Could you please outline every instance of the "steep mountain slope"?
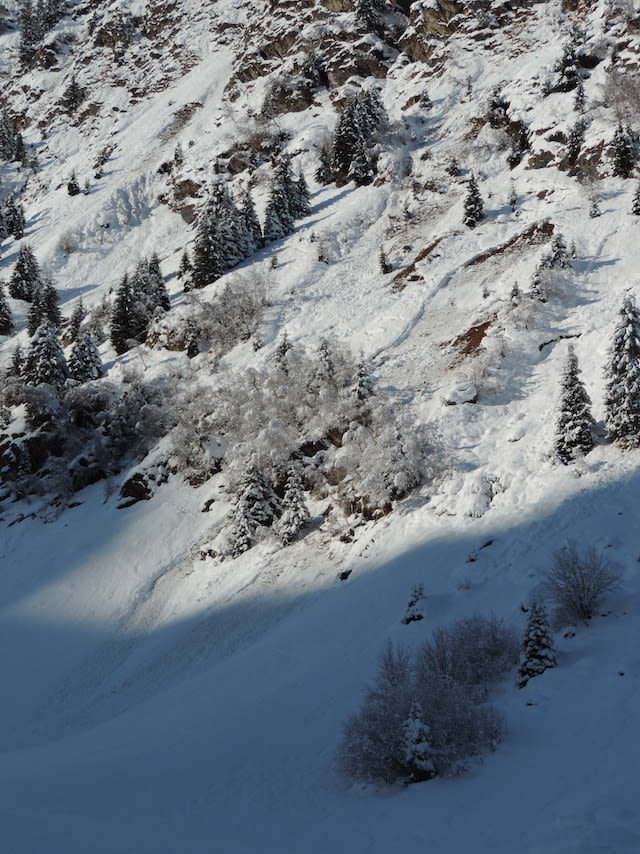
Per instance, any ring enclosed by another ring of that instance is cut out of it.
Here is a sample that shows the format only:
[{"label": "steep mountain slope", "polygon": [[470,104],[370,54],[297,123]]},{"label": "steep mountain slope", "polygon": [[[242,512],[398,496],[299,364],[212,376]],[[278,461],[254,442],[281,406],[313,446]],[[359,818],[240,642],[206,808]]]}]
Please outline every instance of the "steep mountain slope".
[{"label": "steep mountain slope", "polygon": [[[637,449],[625,450],[604,442],[603,368],[623,295],[636,295],[638,218],[630,213],[636,182],[615,175],[612,140],[619,121],[636,131],[638,18],[631,3],[424,2],[386,12],[372,28],[358,23],[350,4],[182,3],[75,4],[46,35],[29,70],[16,61],[20,35],[11,28],[0,35],[3,98],[28,147],[27,165],[2,164],[2,193],[15,192],[27,215],[25,239],[56,283],[66,318],[79,301],[98,309],[140,259],[158,252],[171,298],[167,329],[198,306],[215,305],[225,286],[267,295],[253,329],[230,347],[203,346],[197,355],[144,344],[117,355],[106,336],[99,348],[111,384],[123,392],[155,381],[170,414],[150,440],[139,454],[72,495],[48,480],[41,494],[17,495],[10,479],[4,484],[0,625],[3,640],[0,781],[5,849],[12,852],[303,851],[389,852],[422,845],[444,852],[637,852],[640,842],[636,804],[639,586],[634,516],[640,492]],[[386,790],[343,781],[333,766],[343,722],[357,707],[386,639],[415,648],[438,626],[474,613],[494,613],[522,628],[521,604],[538,595],[553,554],[569,539],[602,550],[622,576],[591,626],[557,633],[560,665],[516,691],[513,678],[500,686],[495,701],[507,720],[504,742],[463,777]],[[236,198],[250,187],[262,220],[279,146],[311,186],[311,214],[297,221],[294,233],[260,250],[204,289],[185,293],[176,273],[214,184],[228,181]],[[300,430],[272,405],[282,389],[298,387],[294,370],[269,398],[272,366],[284,333],[314,359],[321,339],[333,340],[370,364],[386,424],[328,432],[322,411],[314,421],[296,400]],[[284,549],[272,531],[261,530],[253,547],[236,558],[224,553],[233,490],[247,449],[278,463],[292,446],[304,464],[311,519],[301,538]],[[376,88],[389,118],[374,141],[378,170],[371,184],[315,182],[319,154],[351,92]],[[568,338],[574,344],[599,428],[599,443],[589,455],[565,467],[553,460],[554,430]],[[389,458],[377,449],[395,428],[405,459],[425,448],[421,484],[374,513],[349,499],[376,490]],[[585,99],[584,139],[574,159],[566,151],[581,113],[561,59],[566,39],[574,46]],[[191,478],[180,443],[198,429],[215,465]],[[486,215],[471,229],[462,223],[470,173],[477,177]],[[572,250],[571,266],[546,272],[543,260],[559,233]],[[11,299],[19,330],[2,344],[6,364],[18,341],[28,347],[25,302]],[[413,585],[422,583],[426,619],[408,626],[400,623]],[[154,495],[129,507],[120,487],[138,473]],[[24,433],[25,409],[18,405],[8,413],[4,430],[13,441]],[[0,258],[3,279],[11,276],[20,242],[7,237]],[[85,94],[79,107],[69,113],[64,97],[73,76]],[[179,417],[202,397],[209,408],[198,425]],[[313,54],[323,74],[309,87],[301,71]],[[67,182],[73,171],[88,194],[68,195]],[[529,294],[541,269],[543,293]],[[493,113],[498,91],[507,117]],[[393,270],[380,270],[380,248]]]}]

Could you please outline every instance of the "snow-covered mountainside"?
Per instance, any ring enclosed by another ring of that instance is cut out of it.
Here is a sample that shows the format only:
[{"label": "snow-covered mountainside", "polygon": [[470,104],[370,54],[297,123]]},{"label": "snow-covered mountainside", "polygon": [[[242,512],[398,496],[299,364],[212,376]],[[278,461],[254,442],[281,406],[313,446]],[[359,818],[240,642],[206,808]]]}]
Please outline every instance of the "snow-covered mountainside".
[{"label": "snow-covered mountainside", "polygon": [[[639,851],[637,706],[640,701],[640,555],[636,519],[640,490],[639,186],[640,4],[634,0],[429,0],[388,6],[382,0],[57,2],[19,5],[7,0],[0,4],[0,355],[3,383],[0,405],[0,685],[0,778],[3,849],[12,854],[186,852],[401,852],[409,849],[500,854],[628,854]],[[554,614],[556,665],[527,680],[511,658],[488,695],[477,685],[459,696],[480,707],[490,698],[502,731],[489,750],[439,767],[438,758],[456,739],[409,696],[388,701],[392,732],[405,733],[411,707],[415,764],[402,753],[391,785],[373,774],[344,775],[344,724],[360,708],[387,645],[420,653],[435,631],[475,615],[495,616],[521,640],[534,602],[555,609],[546,574],[570,546],[604,566],[607,583],[590,619]]]}]

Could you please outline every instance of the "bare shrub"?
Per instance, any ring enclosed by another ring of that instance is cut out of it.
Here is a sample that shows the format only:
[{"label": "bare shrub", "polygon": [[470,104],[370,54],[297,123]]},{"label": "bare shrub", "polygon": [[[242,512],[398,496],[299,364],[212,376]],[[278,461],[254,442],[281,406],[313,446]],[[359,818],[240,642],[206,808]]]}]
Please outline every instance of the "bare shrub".
[{"label": "bare shrub", "polygon": [[513,628],[493,615],[487,618],[478,614],[458,621],[451,626],[438,628],[433,633],[432,639],[426,642],[417,654],[417,666],[425,678],[431,675],[475,686],[485,686],[498,680],[517,663],[519,655],[519,638]]},{"label": "bare shrub", "polygon": [[368,782],[407,783],[430,779],[435,776],[456,774],[464,770],[469,759],[495,747],[504,731],[500,714],[486,701],[486,684],[498,678],[514,665],[518,656],[518,641],[511,629],[498,619],[475,616],[435,633],[434,639],[413,658],[405,650],[396,650],[389,643],[380,657],[376,682],[367,690],[361,710],[347,721],[337,755],[338,768],[349,778]]},{"label": "bare shrub", "polygon": [[556,627],[577,623],[589,623],[605,594],[618,586],[620,579],[607,558],[593,547],[580,552],[574,542],[570,541],[555,554],[553,564],[546,574],[545,579],[549,594],[556,607],[553,614]]}]

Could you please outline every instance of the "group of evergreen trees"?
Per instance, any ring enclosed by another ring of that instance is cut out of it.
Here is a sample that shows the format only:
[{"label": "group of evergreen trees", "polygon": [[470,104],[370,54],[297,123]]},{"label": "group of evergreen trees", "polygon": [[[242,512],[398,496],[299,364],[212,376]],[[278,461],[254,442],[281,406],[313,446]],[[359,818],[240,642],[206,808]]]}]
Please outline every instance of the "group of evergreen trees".
[{"label": "group of evergreen trees", "polygon": [[348,100],[340,115],[330,142],[321,147],[319,155],[320,162],[315,174],[316,180],[323,185],[336,181],[346,182],[352,180],[359,186],[371,183],[376,175],[376,158],[372,148],[376,133],[386,119],[386,114],[379,96],[375,90],[371,89],[364,92],[360,92]]},{"label": "group of evergreen trees", "polygon": [[298,537],[308,520],[309,516],[299,467],[294,462],[289,465],[284,478],[283,497],[279,497],[274,486],[257,464],[252,458],[246,468],[236,494],[231,515],[231,528],[229,536],[229,549],[232,556],[236,557],[248,550],[254,543],[258,527],[273,527],[283,545],[289,545]]},{"label": "group of evergreen trees", "polygon": [[[608,439],[625,447],[640,447],[640,313],[633,300],[629,295],[624,301],[620,313],[620,318],[615,330],[605,371],[605,421]],[[562,464],[567,464],[581,455],[587,454],[595,445],[595,422],[591,413],[589,396],[579,375],[578,361],[574,349],[570,347],[561,382],[561,396],[560,409],[556,427],[555,456]]]},{"label": "group of evergreen trees", "polygon": [[14,123],[10,119],[6,106],[0,114],[0,160],[23,162],[25,158],[25,147],[21,133],[15,129]]},{"label": "group of evergreen trees", "polygon": [[180,271],[182,275],[190,274],[185,285],[186,289],[201,288],[213,282],[227,271],[240,263],[269,242],[280,239],[293,232],[295,220],[309,214],[309,192],[302,172],[295,179],[291,173],[291,159],[285,155],[278,160],[271,181],[263,228],[261,228],[250,192],[246,191],[240,205],[236,205],[226,184],[217,184],[199,219],[192,257],[183,256]]},{"label": "group of evergreen trees", "polygon": [[26,222],[23,205],[16,202],[12,194],[9,194],[6,198],[0,205],[0,242],[10,235],[17,240],[23,239]]},{"label": "group of evergreen trees", "polygon": [[19,17],[19,29],[20,33],[19,52],[20,61],[27,66],[31,62],[35,54],[37,44],[50,29],[61,19],[65,12],[65,0],[38,0],[35,4],[30,0],[22,0]]},{"label": "group of evergreen trees", "polygon": [[110,341],[117,354],[125,353],[135,342],[142,343],[146,338],[148,326],[156,311],[164,312],[169,309],[170,303],[160,266],[158,256],[154,253],[151,258],[140,260],[131,276],[125,274],[116,292],[111,315],[110,332]]}]

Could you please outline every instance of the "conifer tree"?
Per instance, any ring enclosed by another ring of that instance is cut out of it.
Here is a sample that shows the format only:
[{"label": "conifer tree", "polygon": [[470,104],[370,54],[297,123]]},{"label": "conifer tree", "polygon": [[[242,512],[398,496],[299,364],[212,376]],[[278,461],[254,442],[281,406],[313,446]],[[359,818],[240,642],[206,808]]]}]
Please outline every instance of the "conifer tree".
[{"label": "conifer tree", "polygon": [[32,297],[32,302],[28,314],[28,331],[30,336],[34,335],[37,329],[45,318],[49,320],[58,330],[62,321],[61,312],[59,306],[59,296],[51,278],[46,278],[42,284],[35,290]]},{"label": "conifer tree", "polygon": [[356,145],[362,134],[357,122],[356,116],[357,104],[356,99],[352,98],[347,104],[340,115],[333,136],[332,141],[330,167],[332,172],[344,177],[348,174]]},{"label": "conifer tree", "polygon": [[82,299],[81,297],[73,310],[65,331],[65,335],[64,337],[65,343],[72,343],[77,339],[80,329],[80,328],[85,316],[85,311]]},{"label": "conifer tree", "polygon": [[139,329],[139,317],[136,308],[128,276],[125,273],[116,293],[110,320],[110,342],[117,354],[122,354],[129,349],[131,339],[136,340]]},{"label": "conifer tree", "polygon": [[567,159],[570,165],[574,165],[578,158],[584,142],[587,124],[584,118],[581,115],[571,128],[568,136],[566,153]]},{"label": "conifer tree", "polygon": [[322,185],[326,185],[332,182],[335,178],[335,174],[332,167],[332,151],[331,147],[327,142],[321,145],[319,152],[319,162],[314,175],[315,180]]},{"label": "conifer tree", "polygon": [[230,545],[232,553],[235,557],[251,547],[256,530],[260,526],[270,526],[280,513],[280,503],[267,479],[254,460],[250,460],[246,468],[235,499],[231,516],[232,520],[232,526],[230,536]]},{"label": "conifer tree", "polygon": [[36,331],[27,354],[24,372],[26,383],[35,386],[45,383],[60,391],[69,375],[68,368],[59,339],[57,329],[46,317]]},{"label": "conifer tree", "polygon": [[5,201],[2,210],[2,218],[7,232],[17,240],[22,239],[26,224],[23,206],[15,201],[12,195],[9,195]]},{"label": "conifer tree", "polygon": [[569,268],[572,266],[567,247],[566,242],[563,236],[560,232],[556,232],[553,239],[550,252],[543,258],[540,264],[541,268]]},{"label": "conifer tree", "polygon": [[15,330],[15,325],[13,317],[5,292],[4,283],[0,282],[0,335],[11,335]]},{"label": "conifer tree", "polygon": [[67,184],[67,191],[68,195],[73,196],[80,194],[81,190],[75,171],[72,171],[70,178]]},{"label": "conifer tree", "polygon": [[484,207],[483,203],[474,174],[472,173],[468,183],[468,188],[467,195],[464,201],[464,214],[463,223],[470,228],[475,228],[476,224],[484,218]]},{"label": "conifer tree", "polygon": [[605,419],[608,437],[612,441],[627,447],[637,447],[640,443],[640,315],[632,297],[627,296],[620,311],[620,318],[615,330],[605,371],[606,388],[604,400],[605,404]]},{"label": "conifer tree", "polygon": [[8,372],[10,376],[18,378],[22,377],[25,366],[26,357],[20,344],[17,344],[13,352]]},{"label": "conifer tree", "polygon": [[198,227],[193,248],[191,284],[193,288],[202,288],[218,279],[226,269],[226,259],[221,230],[217,220],[215,207],[210,201],[198,220]]},{"label": "conifer tree", "polygon": [[518,688],[524,687],[530,679],[542,674],[545,670],[557,666],[557,660],[555,646],[546,609],[538,603],[534,603],[530,606],[526,629],[522,644],[521,660],[518,672]]},{"label": "conifer tree", "polygon": [[612,153],[613,175],[617,177],[628,178],[635,165],[637,157],[636,147],[636,141],[630,128],[624,128],[620,122],[613,137],[612,148]]},{"label": "conifer tree", "polygon": [[72,348],[69,359],[68,364],[71,377],[80,383],[83,383],[98,379],[103,375],[103,366],[96,346],[90,333],[85,333],[77,338]]},{"label": "conifer tree", "polygon": [[298,465],[291,465],[288,472],[284,495],[281,508],[282,514],[277,523],[277,533],[283,545],[289,545],[297,538],[309,519],[309,512],[304,495],[304,490]]},{"label": "conifer tree", "polygon": [[243,198],[240,210],[240,214],[244,224],[244,228],[249,240],[249,247],[248,256],[264,245],[263,234],[250,191],[247,190]]},{"label": "conifer tree", "polygon": [[356,186],[363,186],[371,184],[375,176],[375,164],[362,136],[359,136],[354,145],[352,156],[347,175],[347,177],[355,182]]},{"label": "conifer tree", "polygon": [[31,0],[23,0],[21,6],[18,20],[20,35],[19,45],[18,50],[20,62],[24,65],[28,65],[34,57],[35,51],[35,46],[39,38],[39,35],[35,12]]},{"label": "conifer tree", "polygon": [[314,377],[319,389],[326,388],[336,389],[336,367],[331,344],[327,339],[323,339],[318,349],[316,366],[314,372]]},{"label": "conifer tree", "polygon": [[631,207],[631,213],[637,216],[640,216],[640,181],[638,181],[634,194]]},{"label": "conifer tree", "polygon": [[67,113],[71,115],[76,111],[84,99],[85,95],[84,89],[78,84],[75,75],[72,75],[70,82],[65,90],[63,94],[63,104]]},{"label": "conifer tree", "polygon": [[367,362],[362,356],[357,366],[355,383],[352,388],[351,393],[352,400],[358,408],[364,406],[369,399],[373,396],[374,392],[373,380],[371,376]]},{"label": "conifer tree", "polygon": [[310,215],[310,195],[307,183],[303,173],[299,170],[298,177],[292,183],[291,188],[290,209],[294,218],[301,218]]},{"label": "conifer tree", "polygon": [[579,374],[578,360],[573,347],[569,346],[567,360],[562,377],[560,410],[556,426],[555,455],[565,465],[575,459],[578,454],[585,455],[593,449],[595,440],[594,438],[595,422],[590,409],[591,402]]},{"label": "conifer tree", "polygon": [[192,266],[189,254],[187,249],[185,248],[181,257],[177,273],[177,277],[180,278],[188,277],[192,269]]},{"label": "conifer tree", "polygon": [[417,782],[429,780],[436,776],[435,752],[431,743],[430,729],[424,720],[423,711],[419,702],[414,701],[411,706],[409,714],[402,727],[404,761],[410,774],[410,782]]},{"label": "conifer tree", "polygon": [[16,262],[9,284],[9,293],[13,298],[31,301],[36,290],[42,286],[42,278],[38,264],[32,250],[28,244],[22,244],[20,248]]}]

